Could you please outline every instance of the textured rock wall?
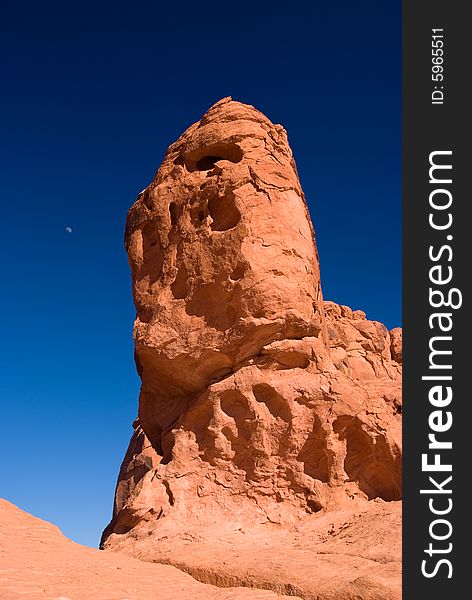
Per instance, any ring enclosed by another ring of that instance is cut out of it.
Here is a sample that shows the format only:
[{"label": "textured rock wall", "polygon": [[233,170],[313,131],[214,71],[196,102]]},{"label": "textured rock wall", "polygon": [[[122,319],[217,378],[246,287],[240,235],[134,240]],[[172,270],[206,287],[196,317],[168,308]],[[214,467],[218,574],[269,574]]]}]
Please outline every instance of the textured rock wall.
[{"label": "textured rock wall", "polygon": [[382,324],[367,320],[363,312],[322,300],[318,258],[313,229],[285,131],[254,108],[225,98],[210,108],[201,121],[191,126],[169,149],[154,180],[140,195],[128,214],[125,241],[129,256],[137,315],[134,328],[136,365],[142,381],[135,431],[118,477],[113,520],[104,533],[103,544],[108,547],[139,536],[150,528],[183,528],[229,521],[255,525],[267,523],[290,524],[309,514],[346,506],[357,507],[377,498],[388,501],[401,499],[401,330],[388,331]]}]

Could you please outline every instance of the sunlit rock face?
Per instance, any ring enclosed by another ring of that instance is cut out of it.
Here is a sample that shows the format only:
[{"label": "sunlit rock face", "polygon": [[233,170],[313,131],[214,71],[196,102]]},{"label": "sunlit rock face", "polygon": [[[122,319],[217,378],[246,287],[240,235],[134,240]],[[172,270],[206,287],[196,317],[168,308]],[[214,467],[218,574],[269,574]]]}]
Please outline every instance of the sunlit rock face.
[{"label": "sunlit rock face", "polygon": [[372,501],[391,501],[401,499],[401,331],[389,332],[382,324],[367,320],[364,313],[323,300],[314,232],[285,130],[252,107],[224,98],[170,146],[153,182],[140,194],[128,214],[125,241],[129,257],[137,315],[134,328],[136,364],[142,383],[135,430],[118,478],[113,519],[103,535],[103,546],[133,551],[133,544],[143,544],[153,532],[188,531],[195,527],[226,526],[229,522],[244,527],[291,526],[303,518],[341,509],[363,510]]},{"label": "sunlit rock face", "polygon": [[318,262],[312,227],[285,132],[251,107],[226,99],[213,106],[200,122],[190,127],[178,141],[170,147],[153,183],[141,194],[129,213],[125,239],[133,276],[133,289],[137,312],[135,331],[137,365],[143,381],[139,413],[141,425],[155,448],[169,461],[174,434],[169,434],[189,406],[211,383],[222,380],[251,360],[257,362],[264,347],[278,340],[320,336],[324,324]]}]

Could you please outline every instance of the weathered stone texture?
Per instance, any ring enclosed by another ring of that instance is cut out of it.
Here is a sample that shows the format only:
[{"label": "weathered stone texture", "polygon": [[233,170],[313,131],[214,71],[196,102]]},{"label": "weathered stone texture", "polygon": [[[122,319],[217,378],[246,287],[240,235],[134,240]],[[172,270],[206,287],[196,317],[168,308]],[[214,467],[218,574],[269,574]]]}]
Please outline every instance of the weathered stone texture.
[{"label": "weathered stone texture", "polygon": [[[367,320],[363,312],[323,301],[314,232],[285,131],[254,108],[225,98],[210,108],[201,121],[191,126],[169,149],[153,182],[141,193],[128,214],[125,240],[130,262],[137,315],[134,330],[137,369],[142,381],[135,431],[119,475],[113,519],[104,534],[103,546],[131,551],[152,533],[170,535],[201,528],[203,532],[232,523],[244,527],[290,527],[309,516],[317,519],[327,511],[368,509],[372,500],[388,502],[401,499],[401,330],[388,331],[381,323]],[[154,543],[146,559],[159,560],[159,549]]]}]

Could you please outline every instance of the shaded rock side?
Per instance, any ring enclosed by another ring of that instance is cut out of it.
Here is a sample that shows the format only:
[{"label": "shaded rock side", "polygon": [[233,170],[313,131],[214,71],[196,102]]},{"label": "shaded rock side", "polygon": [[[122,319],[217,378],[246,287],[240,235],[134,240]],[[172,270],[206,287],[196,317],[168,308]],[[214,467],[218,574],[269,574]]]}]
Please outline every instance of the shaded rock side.
[{"label": "shaded rock side", "polygon": [[142,192],[128,214],[125,241],[129,257],[137,315],[134,328],[136,366],[142,382],[134,433],[119,475],[112,521],[103,534],[102,545],[130,551],[152,531],[164,536],[192,530],[206,531],[231,523],[244,528],[290,527],[309,516],[316,519],[329,510],[366,510],[371,500],[390,502],[401,499],[401,336],[398,329],[390,332],[380,323],[367,320],[364,313],[323,300],[314,232],[285,131],[254,108],[225,98],[217,103],[170,147],[152,183]]}]

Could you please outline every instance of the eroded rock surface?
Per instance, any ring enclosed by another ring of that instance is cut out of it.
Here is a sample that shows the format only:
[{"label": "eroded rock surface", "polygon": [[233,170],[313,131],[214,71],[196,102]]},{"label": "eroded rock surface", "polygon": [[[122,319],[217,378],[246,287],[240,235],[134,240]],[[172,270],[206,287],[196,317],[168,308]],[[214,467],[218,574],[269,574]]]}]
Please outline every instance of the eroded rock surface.
[{"label": "eroded rock surface", "polygon": [[[137,314],[134,330],[137,368],[142,381],[135,431],[119,475],[112,521],[104,533],[103,546],[145,556],[146,560],[164,560],[164,546],[155,539],[191,535],[210,544],[216,530],[252,531],[253,538],[263,531],[291,531],[298,523],[340,511],[369,512],[372,501],[389,503],[401,499],[401,330],[388,331],[381,323],[367,320],[363,312],[323,301],[314,233],[285,131],[252,107],[223,98],[170,147],[155,178],[129,211],[125,240],[129,256]],[[375,590],[355,598],[388,598]],[[252,567],[264,571],[264,555]],[[290,554],[290,535],[282,543]],[[356,587],[348,576],[343,586]]]},{"label": "eroded rock surface", "polygon": [[0,499],[0,599],[5,600],[17,600],[24,597],[33,600],[230,600],[275,600],[288,596],[280,596],[270,591],[239,588],[221,589],[217,587],[200,583],[188,575],[171,566],[146,563],[114,552],[100,551],[77,544],[63,536],[58,528],[23,511],[7,501]]}]

